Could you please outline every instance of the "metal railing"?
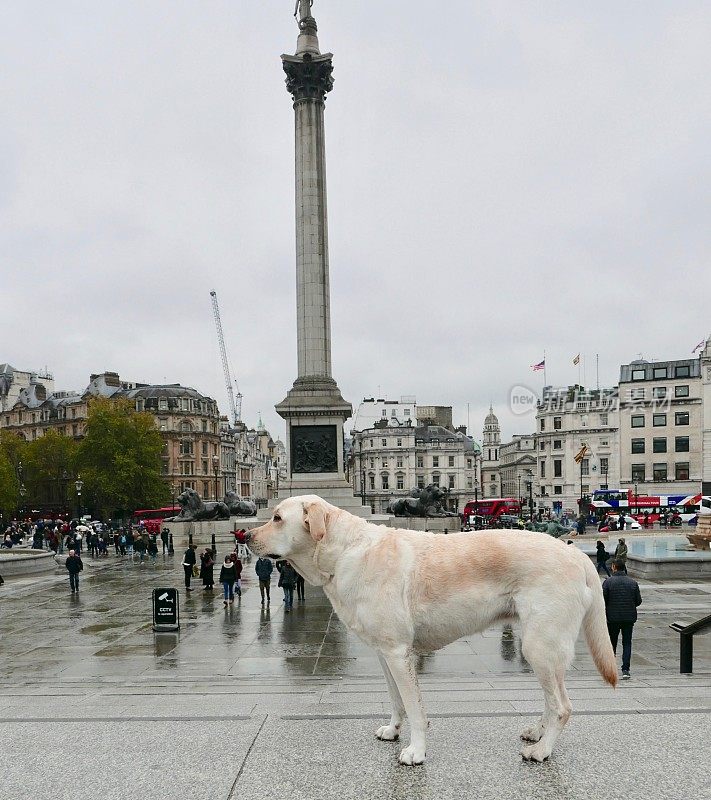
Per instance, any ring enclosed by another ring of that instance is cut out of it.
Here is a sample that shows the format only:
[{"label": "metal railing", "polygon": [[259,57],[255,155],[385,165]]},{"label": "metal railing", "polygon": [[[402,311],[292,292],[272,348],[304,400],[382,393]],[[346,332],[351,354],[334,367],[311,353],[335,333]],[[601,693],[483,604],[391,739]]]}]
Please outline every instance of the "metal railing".
[{"label": "metal railing", "polygon": [[680,673],[693,673],[693,636],[697,633],[702,633],[711,628],[711,614],[705,617],[686,625],[680,622],[671,623],[670,628],[680,634]]}]

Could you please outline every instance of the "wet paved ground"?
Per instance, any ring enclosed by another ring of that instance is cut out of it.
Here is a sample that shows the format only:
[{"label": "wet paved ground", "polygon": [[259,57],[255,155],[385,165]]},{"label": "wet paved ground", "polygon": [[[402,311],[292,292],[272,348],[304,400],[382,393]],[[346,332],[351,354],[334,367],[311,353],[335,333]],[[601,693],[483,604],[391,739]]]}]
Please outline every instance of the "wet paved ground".
[{"label": "wet paved ground", "polygon": [[[262,610],[252,564],[246,564],[243,598],[225,610],[220,592],[181,594],[181,633],[154,633],[151,628],[150,593],[155,586],[183,586],[179,558],[143,564],[112,556],[97,563],[88,558],[79,596],[72,596],[62,571],[47,578],[9,581],[0,590],[0,668],[4,677],[0,700],[0,733],[7,758],[2,797],[104,798],[124,797],[132,785],[151,798],[264,797],[484,797],[684,797],[705,785],[698,742],[708,742],[711,725],[711,636],[696,638],[694,677],[678,675],[678,638],[667,627],[675,619],[690,620],[710,612],[711,583],[642,583],[643,604],[634,637],[633,680],[613,692],[600,681],[582,640],[567,680],[575,713],[550,762],[539,767],[519,762],[517,734],[526,716],[540,711],[543,696],[521,653],[517,629],[504,626],[458,642],[418,663],[432,727],[426,767],[415,771],[395,766],[399,745],[375,742],[373,730],[388,713],[387,694],[375,655],[345,630],[319,589],[307,587],[307,601],[286,615],[274,582],[271,607]],[[71,788],[61,781],[68,753],[83,753],[88,746],[95,758],[75,761],[76,784]],[[95,768],[106,759],[113,766],[107,771]]]}]

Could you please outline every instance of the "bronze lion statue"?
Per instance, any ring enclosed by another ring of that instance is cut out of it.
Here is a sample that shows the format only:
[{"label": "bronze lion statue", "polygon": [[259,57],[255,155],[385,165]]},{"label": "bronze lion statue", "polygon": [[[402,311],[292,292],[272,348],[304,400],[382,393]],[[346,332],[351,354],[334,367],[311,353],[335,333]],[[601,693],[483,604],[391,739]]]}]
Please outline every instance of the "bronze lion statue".
[{"label": "bronze lion statue", "polygon": [[218,520],[229,520],[230,510],[224,502],[214,501],[204,502],[194,489],[186,489],[176,498],[181,510],[179,514],[166,520],[172,522],[211,521]]}]

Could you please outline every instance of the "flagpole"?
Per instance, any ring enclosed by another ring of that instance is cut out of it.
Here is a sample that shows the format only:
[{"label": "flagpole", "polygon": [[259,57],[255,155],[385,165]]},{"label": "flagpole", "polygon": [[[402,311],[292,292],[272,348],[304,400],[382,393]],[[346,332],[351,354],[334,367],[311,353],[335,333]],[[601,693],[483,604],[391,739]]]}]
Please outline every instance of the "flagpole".
[{"label": "flagpole", "polygon": [[596,354],[596,387],[599,392],[600,387],[599,378],[599,354]]},{"label": "flagpole", "polygon": [[585,361],[585,357],[583,354],[582,359],[583,379],[583,385],[587,384],[586,383]]},{"label": "flagpole", "polygon": [[546,352],[544,348],[543,370],[544,372],[544,389],[546,385],[547,387],[547,383],[546,370],[547,369],[546,362]]}]

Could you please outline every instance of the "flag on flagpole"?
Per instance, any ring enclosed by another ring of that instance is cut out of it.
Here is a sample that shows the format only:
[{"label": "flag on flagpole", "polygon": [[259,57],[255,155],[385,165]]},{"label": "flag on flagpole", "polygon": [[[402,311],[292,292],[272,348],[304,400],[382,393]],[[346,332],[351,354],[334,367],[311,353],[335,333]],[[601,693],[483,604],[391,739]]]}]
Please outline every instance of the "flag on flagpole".
[{"label": "flag on flagpole", "polygon": [[545,359],[540,362],[531,366],[531,367],[533,371],[537,371],[544,370],[545,368]]},{"label": "flag on flagpole", "polygon": [[707,341],[703,340],[692,350],[692,354],[694,354],[704,346],[706,342]]},{"label": "flag on flagpole", "polygon": [[579,364],[580,360],[580,353],[576,355],[573,360],[573,364],[577,366]]},{"label": "flag on flagpole", "polygon": [[576,463],[581,463],[588,451],[587,445],[583,443],[581,450],[575,455],[574,459]]}]

